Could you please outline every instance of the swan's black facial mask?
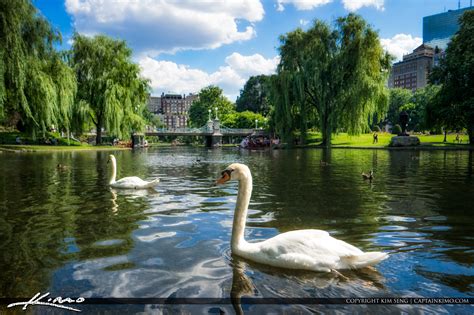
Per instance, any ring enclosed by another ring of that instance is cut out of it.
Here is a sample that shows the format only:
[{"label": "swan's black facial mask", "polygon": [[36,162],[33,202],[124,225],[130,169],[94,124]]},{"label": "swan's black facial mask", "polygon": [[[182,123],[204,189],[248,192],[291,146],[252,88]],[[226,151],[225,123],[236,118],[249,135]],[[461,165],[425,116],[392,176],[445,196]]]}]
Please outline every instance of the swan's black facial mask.
[{"label": "swan's black facial mask", "polygon": [[217,180],[216,183],[217,184],[223,184],[231,179],[231,173],[234,171],[231,169],[226,169],[221,173],[222,177]]}]

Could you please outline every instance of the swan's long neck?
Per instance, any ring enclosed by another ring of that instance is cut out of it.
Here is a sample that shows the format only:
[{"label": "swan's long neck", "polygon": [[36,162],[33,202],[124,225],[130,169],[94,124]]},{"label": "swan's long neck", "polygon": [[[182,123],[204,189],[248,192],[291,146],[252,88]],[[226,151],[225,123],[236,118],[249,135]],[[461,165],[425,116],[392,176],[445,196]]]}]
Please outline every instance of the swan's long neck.
[{"label": "swan's long neck", "polygon": [[115,183],[116,179],[116,162],[115,158],[112,157],[111,159],[112,169],[112,173],[111,180],[110,178],[109,184],[111,184]]},{"label": "swan's long neck", "polygon": [[246,172],[245,176],[239,181],[239,186],[237,199],[233,223],[231,243],[231,248],[234,252],[244,241],[244,233],[248,208],[253,186],[252,181],[252,177],[250,172]]}]

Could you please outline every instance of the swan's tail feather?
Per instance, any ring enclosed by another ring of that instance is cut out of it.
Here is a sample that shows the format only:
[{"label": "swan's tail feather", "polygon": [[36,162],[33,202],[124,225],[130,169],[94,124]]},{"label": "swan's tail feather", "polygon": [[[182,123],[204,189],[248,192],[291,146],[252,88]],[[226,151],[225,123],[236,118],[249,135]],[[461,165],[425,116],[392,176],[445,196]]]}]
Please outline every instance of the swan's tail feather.
[{"label": "swan's tail feather", "polygon": [[148,183],[146,187],[148,188],[152,187],[156,185],[161,181],[159,180],[161,179],[157,178],[156,179]]},{"label": "swan's tail feather", "polygon": [[345,262],[352,268],[354,269],[368,267],[366,266],[371,266],[376,264],[389,257],[387,253],[379,252],[367,252],[362,254],[346,257],[344,257]]}]

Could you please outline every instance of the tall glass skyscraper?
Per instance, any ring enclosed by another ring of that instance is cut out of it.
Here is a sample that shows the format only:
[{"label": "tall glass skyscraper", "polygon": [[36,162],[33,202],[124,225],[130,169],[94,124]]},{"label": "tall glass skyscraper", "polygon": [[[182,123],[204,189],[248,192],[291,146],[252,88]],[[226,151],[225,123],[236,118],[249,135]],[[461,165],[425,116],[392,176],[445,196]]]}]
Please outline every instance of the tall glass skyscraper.
[{"label": "tall glass skyscraper", "polygon": [[465,11],[473,9],[473,7],[469,7],[461,9],[455,10],[450,10],[446,12],[424,17],[423,20],[423,43],[432,47],[435,48],[436,46],[443,50],[445,50],[451,38],[459,29],[459,18]]}]

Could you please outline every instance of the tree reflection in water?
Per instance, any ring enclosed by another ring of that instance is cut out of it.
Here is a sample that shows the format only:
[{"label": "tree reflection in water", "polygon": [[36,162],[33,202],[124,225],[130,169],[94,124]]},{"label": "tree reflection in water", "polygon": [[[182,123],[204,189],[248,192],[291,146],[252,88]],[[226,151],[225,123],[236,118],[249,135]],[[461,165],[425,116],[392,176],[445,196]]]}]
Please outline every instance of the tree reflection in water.
[{"label": "tree reflection in water", "polygon": [[[40,154],[0,154],[0,161],[0,267],[0,297],[31,296],[36,292],[50,290],[54,294],[132,297],[232,297],[236,301],[243,297],[278,297],[472,296],[474,292],[473,217],[471,213],[474,193],[472,152],[460,151],[346,150],[280,150],[253,152],[224,149],[213,150],[176,147],[114,153],[121,160],[119,174],[149,178],[160,177],[164,180],[155,188],[159,193],[144,191],[112,191],[107,185],[110,173],[106,163],[108,152],[60,152]],[[324,274],[278,270],[223,255],[230,247],[230,237],[237,184],[210,189],[211,182],[222,169],[234,161],[249,165],[254,175],[254,193],[251,200],[246,235],[247,240],[262,240],[290,230],[310,228],[322,229],[364,250],[380,250],[391,253],[389,259],[376,266],[378,270],[342,271],[346,279]],[[341,306],[244,305],[241,309],[258,311],[325,313],[341,308],[343,313],[351,313],[352,308]],[[410,306],[386,306],[373,309],[361,306],[359,312],[465,312],[469,308],[445,306],[417,308]],[[374,168],[375,178],[371,183],[362,181],[360,173]],[[173,308],[179,311],[200,310],[197,305]],[[68,171],[58,171],[57,164],[69,165]],[[233,312],[231,304],[222,308],[228,313]],[[327,166],[321,167],[321,160],[328,162]],[[143,304],[132,309],[143,310]]]}]

